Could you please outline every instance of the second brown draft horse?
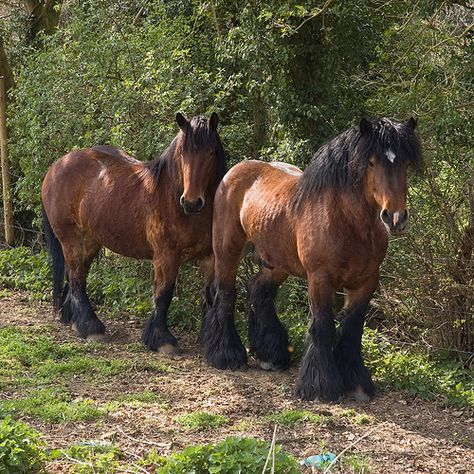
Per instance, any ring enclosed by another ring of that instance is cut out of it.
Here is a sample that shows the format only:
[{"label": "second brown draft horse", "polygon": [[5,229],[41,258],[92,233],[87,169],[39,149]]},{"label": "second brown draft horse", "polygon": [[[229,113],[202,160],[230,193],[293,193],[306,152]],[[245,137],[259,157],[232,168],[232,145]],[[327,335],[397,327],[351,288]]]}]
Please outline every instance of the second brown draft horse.
[{"label": "second brown draft horse", "polygon": [[[408,164],[421,168],[422,163],[420,143],[415,133],[416,121],[412,118],[406,124],[384,119],[365,119],[323,146],[316,154],[304,173],[289,164],[252,161],[240,162],[228,172],[217,190],[214,204],[213,247],[215,258],[215,280],[200,334],[207,359],[214,367],[236,369],[246,363],[247,355],[234,326],[235,284],[237,269],[245,248],[251,243],[261,263],[261,270],[248,284],[250,308],[249,321],[249,344],[263,368],[286,368],[290,362],[287,333],[277,317],[274,300],[279,286],[290,275],[308,279],[311,321],[308,344],[300,372],[297,394],[308,401],[317,398],[334,401],[345,393],[363,401],[374,395],[374,385],[361,353],[361,339],[367,306],[379,282],[379,268],[386,254],[389,233],[401,233],[409,220],[406,205]],[[345,288],[345,305],[336,330],[332,307],[334,292]]]},{"label": "second brown draft horse", "polygon": [[[66,324],[71,323],[81,336],[90,340],[101,340],[106,329],[94,312],[86,292],[86,279],[92,261],[103,246],[119,254],[138,259],[151,259],[154,267],[154,295],[155,309],[144,330],[143,341],[152,350],[170,353],[176,352],[177,341],[167,327],[167,312],[171,301],[180,264],[191,259],[202,260],[206,279],[210,283],[213,277],[213,266],[209,264],[211,253],[211,231],[214,193],[226,170],[224,152],[217,130],[218,115],[213,113],[210,118],[194,117],[189,121],[179,112],[176,117],[180,130],[176,137],[159,158],[148,162],[141,162],[127,155],[123,150],[108,146],[102,146],[70,152],[52,165],[45,177],[42,188],[43,214],[47,241],[53,263],[53,304],[61,311],[61,321]],[[65,270],[68,284],[63,289]]]}]

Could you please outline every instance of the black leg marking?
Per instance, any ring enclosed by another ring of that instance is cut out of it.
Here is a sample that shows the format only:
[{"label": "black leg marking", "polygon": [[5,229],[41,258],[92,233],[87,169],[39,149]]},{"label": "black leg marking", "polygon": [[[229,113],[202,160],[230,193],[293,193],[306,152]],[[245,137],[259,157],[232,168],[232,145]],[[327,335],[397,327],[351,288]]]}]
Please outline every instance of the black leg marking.
[{"label": "black leg marking", "polygon": [[375,395],[375,388],[370,374],[364,363],[361,351],[361,341],[367,305],[360,305],[349,308],[344,311],[341,321],[341,325],[338,332],[339,338],[334,352],[336,361],[343,378],[344,384],[344,389],[346,393],[355,393],[357,398],[362,400],[370,398]]},{"label": "black leg marking", "polygon": [[285,370],[290,364],[290,354],[288,350],[288,335],[286,330],[278,318],[275,306],[275,300],[278,289],[278,285],[268,282],[259,284],[258,279],[251,279],[247,285],[249,298],[249,322],[248,331],[250,350],[254,352],[263,368],[268,369]]},{"label": "black leg marking", "polygon": [[172,299],[175,285],[173,284],[166,287],[155,300],[155,309],[151,315],[145,326],[142,337],[143,342],[151,351],[157,351],[164,346],[177,346],[177,339],[172,335],[167,326],[167,317],[168,309]]},{"label": "black leg marking", "polygon": [[344,387],[343,381],[333,355],[333,347],[335,340],[336,332],[331,310],[329,308],[320,311],[314,318],[309,331],[310,337],[308,347],[301,366],[297,390],[298,396],[305,400],[310,400],[319,399],[327,401],[337,401],[343,393]]},{"label": "black leg marking", "polygon": [[66,324],[73,323],[80,336],[84,338],[95,335],[103,335],[105,332],[105,326],[97,317],[91,305],[85,289],[85,284],[74,284],[70,283],[66,298],[61,309],[61,322]]},{"label": "black leg marking", "polygon": [[208,310],[203,319],[201,330],[201,341],[204,346],[206,359],[210,364],[219,369],[228,369],[235,370],[245,365],[247,361],[247,353],[234,326],[234,313],[236,297],[236,289],[223,289],[219,288],[215,293],[213,304]]}]

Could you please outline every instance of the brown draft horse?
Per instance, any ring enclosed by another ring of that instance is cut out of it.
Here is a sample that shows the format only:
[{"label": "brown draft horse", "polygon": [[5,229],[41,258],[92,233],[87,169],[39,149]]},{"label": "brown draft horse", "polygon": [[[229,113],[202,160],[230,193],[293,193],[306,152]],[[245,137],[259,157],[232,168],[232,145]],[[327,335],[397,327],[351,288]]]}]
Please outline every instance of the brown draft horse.
[{"label": "brown draft horse", "polygon": [[[160,157],[148,162],[141,162],[127,155],[123,150],[108,146],[101,146],[71,152],[52,165],[45,176],[42,189],[43,214],[47,241],[53,264],[53,304],[61,313],[61,321],[66,324],[72,323],[79,335],[90,340],[102,339],[106,329],[92,308],[86,292],[86,280],[91,263],[103,246],[119,254],[138,259],[151,259],[154,267],[154,296],[155,308],[143,332],[143,341],[150,350],[171,353],[176,352],[177,341],[167,327],[167,313],[171,300],[180,264],[191,259],[200,260],[209,285],[213,278],[211,238],[213,203],[215,191],[226,170],[224,152],[217,130],[218,117],[214,112],[210,118],[195,117],[188,121],[181,113],[175,117],[181,130]],[[63,288],[65,270],[67,274],[67,284]]]},{"label": "brown draft horse", "polygon": [[[374,386],[361,354],[361,341],[366,309],[379,280],[379,268],[386,254],[389,233],[397,234],[405,229],[408,219],[406,205],[408,164],[422,167],[421,147],[415,133],[416,122],[413,118],[402,124],[383,118],[362,121],[323,146],[316,154],[304,173],[291,165],[250,160],[239,163],[226,174],[216,193],[214,205],[213,236],[213,249],[215,256],[215,279],[201,329],[201,336],[207,360],[219,369],[236,369],[246,363],[247,355],[234,326],[235,286],[236,272],[245,248],[251,245],[261,262],[260,271],[248,284],[250,308],[249,321],[249,344],[263,368],[285,369],[290,363],[287,332],[277,317],[274,301],[279,287],[290,274],[307,279],[312,322],[309,329],[307,350],[300,371],[297,393],[303,399],[336,400],[345,393],[363,401],[374,395]],[[345,306],[340,317],[340,326],[336,329],[332,308],[334,292],[341,288],[345,289]]]}]

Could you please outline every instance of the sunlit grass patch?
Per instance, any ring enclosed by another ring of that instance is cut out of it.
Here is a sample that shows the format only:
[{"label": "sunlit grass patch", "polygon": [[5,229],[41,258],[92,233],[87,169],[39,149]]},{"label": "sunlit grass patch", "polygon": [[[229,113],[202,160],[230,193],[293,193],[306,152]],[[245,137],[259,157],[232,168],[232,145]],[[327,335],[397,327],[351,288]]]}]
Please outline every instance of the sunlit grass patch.
[{"label": "sunlit grass patch", "polygon": [[119,467],[119,460],[123,459],[123,454],[119,448],[114,444],[103,441],[90,440],[74,444],[67,449],[59,449],[51,451],[48,457],[50,461],[57,459],[64,459],[70,464],[68,472],[76,474],[107,474],[116,472]]},{"label": "sunlit grass patch", "polygon": [[187,430],[196,429],[204,430],[207,429],[216,428],[225,425],[228,421],[227,417],[223,416],[223,415],[204,412],[199,411],[199,412],[186,413],[175,418],[175,421],[182,427]]},{"label": "sunlit grass patch", "polygon": [[330,423],[334,418],[330,415],[314,413],[308,410],[292,409],[288,409],[280,412],[276,412],[266,416],[265,419],[278,425],[287,428],[291,428],[300,422],[307,422],[321,425]]},{"label": "sunlit grass patch", "polygon": [[94,401],[88,398],[72,399],[71,394],[63,387],[52,387],[29,391],[24,398],[2,401],[0,401],[0,413],[9,414],[17,414],[26,415],[41,419],[45,421],[56,423],[95,419],[106,416],[113,407],[111,404],[98,404]]}]

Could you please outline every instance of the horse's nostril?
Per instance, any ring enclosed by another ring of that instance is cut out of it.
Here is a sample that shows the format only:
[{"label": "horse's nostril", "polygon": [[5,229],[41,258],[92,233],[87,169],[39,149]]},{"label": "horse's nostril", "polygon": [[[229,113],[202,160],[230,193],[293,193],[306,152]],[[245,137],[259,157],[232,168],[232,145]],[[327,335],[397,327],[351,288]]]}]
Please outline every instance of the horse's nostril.
[{"label": "horse's nostril", "polygon": [[204,206],[204,200],[202,198],[198,198],[196,205],[196,209],[201,210]]},{"label": "horse's nostril", "polygon": [[380,217],[381,219],[385,224],[390,226],[391,224],[391,219],[389,211],[387,209],[383,209],[380,214]]},{"label": "horse's nostril", "polygon": [[184,208],[185,206],[185,202],[183,194],[180,198],[179,203],[180,201],[180,205]]}]

